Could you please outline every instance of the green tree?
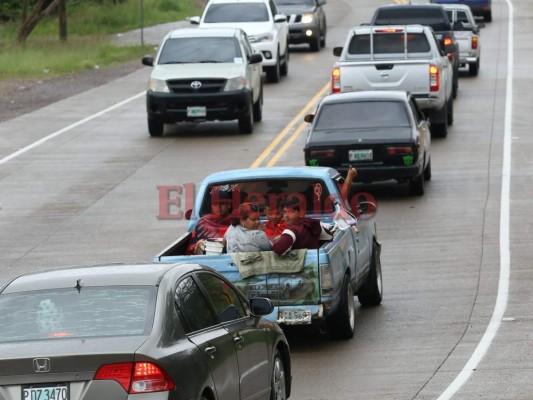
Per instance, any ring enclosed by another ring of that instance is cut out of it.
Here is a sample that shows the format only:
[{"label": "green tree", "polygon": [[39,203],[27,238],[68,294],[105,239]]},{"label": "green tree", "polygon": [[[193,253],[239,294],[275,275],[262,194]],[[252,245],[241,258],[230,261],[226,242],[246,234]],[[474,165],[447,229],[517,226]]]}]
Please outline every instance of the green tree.
[{"label": "green tree", "polygon": [[24,44],[31,33],[41,20],[52,13],[57,8],[58,8],[62,0],[54,0],[47,3],[46,0],[37,0],[33,7],[32,11],[28,13],[30,6],[30,0],[22,0],[22,22],[18,32],[17,39],[20,44]]}]

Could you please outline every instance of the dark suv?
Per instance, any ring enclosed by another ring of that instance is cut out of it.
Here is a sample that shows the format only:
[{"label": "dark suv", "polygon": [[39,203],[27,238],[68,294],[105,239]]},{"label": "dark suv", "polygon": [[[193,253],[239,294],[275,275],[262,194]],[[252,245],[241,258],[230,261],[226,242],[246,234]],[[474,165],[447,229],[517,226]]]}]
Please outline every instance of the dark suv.
[{"label": "dark suv", "polygon": [[448,55],[453,66],[453,98],[457,97],[458,85],[459,66],[460,64],[459,51],[454,34],[453,30],[459,30],[463,27],[461,22],[456,22],[457,26],[452,26],[447,14],[443,7],[437,4],[396,4],[380,6],[376,10],[371,21],[371,25],[401,25],[418,24],[428,26],[432,28],[443,49],[447,46],[453,44],[455,48],[454,52]]}]

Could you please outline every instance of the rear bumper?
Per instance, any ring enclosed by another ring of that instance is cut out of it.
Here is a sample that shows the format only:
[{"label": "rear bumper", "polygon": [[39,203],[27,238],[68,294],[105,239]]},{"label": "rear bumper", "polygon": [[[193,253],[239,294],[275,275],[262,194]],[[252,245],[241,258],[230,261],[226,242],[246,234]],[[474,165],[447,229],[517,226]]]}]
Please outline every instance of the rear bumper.
[{"label": "rear bumper", "polygon": [[[357,181],[368,183],[378,181],[393,180],[404,181],[416,178],[422,173],[423,167],[421,161],[414,164],[409,166],[393,165],[395,166],[371,165],[366,166],[358,164],[353,165],[358,171]],[[349,166],[341,166],[336,168],[341,174],[346,175]]]}]

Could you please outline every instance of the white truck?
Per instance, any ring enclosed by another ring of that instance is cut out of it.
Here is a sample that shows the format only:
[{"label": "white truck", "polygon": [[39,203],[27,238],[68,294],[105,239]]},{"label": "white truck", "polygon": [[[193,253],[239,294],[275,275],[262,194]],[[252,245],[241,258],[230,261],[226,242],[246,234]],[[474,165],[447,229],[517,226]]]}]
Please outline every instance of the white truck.
[{"label": "white truck", "polygon": [[431,123],[431,134],[436,137],[447,137],[448,128],[453,122],[453,68],[447,56],[455,50],[455,45],[449,45],[443,50],[430,27],[419,25],[406,25],[402,26],[359,26],[350,30],[344,47],[334,47],[333,54],[341,57],[334,67],[332,73],[332,93],[368,90],[401,90],[409,92],[414,96],[420,108],[428,117]]}]

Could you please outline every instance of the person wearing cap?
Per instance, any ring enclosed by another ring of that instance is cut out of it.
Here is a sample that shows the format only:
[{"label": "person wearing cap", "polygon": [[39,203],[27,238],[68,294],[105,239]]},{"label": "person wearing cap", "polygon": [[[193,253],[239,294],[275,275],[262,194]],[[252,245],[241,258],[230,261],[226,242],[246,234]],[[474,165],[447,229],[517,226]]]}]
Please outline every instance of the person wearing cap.
[{"label": "person wearing cap", "polygon": [[305,217],[305,210],[301,210],[298,198],[292,198],[285,202],[284,211],[284,219],[286,227],[279,238],[273,242],[272,249],[277,255],[283,255],[289,251],[295,249],[316,249],[320,247],[321,241],[331,241],[334,235],[317,220]]},{"label": "person wearing cap", "polygon": [[232,199],[231,193],[226,191],[218,191],[212,194],[211,207],[211,213],[205,215],[200,218],[193,232],[186,251],[187,255],[195,255],[204,254],[206,240],[222,240],[227,230],[231,223]]},{"label": "person wearing cap", "polygon": [[226,232],[224,238],[224,242],[226,246],[227,253],[242,252],[267,251],[272,250],[272,245],[266,234],[260,228],[260,214],[258,204],[244,203],[240,205],[238,212],[238,218],[236,218]]}]

